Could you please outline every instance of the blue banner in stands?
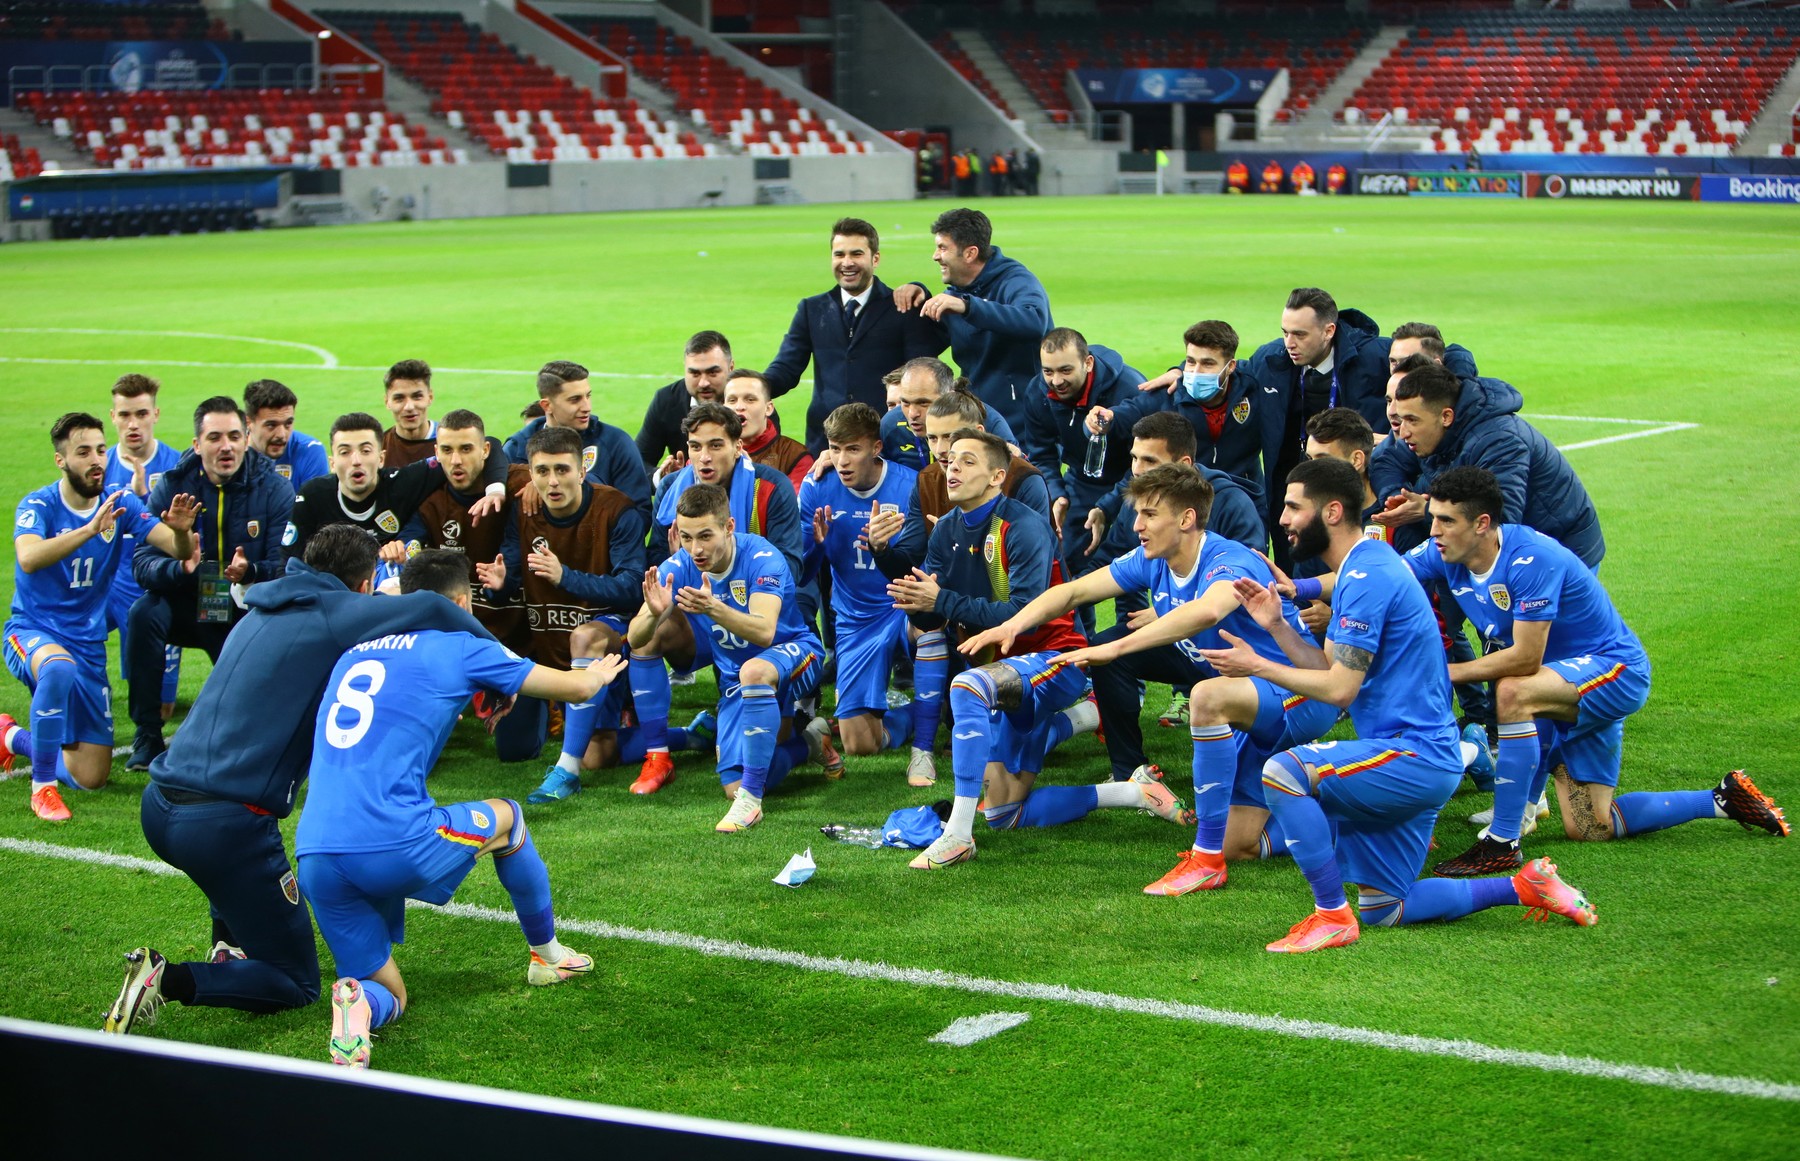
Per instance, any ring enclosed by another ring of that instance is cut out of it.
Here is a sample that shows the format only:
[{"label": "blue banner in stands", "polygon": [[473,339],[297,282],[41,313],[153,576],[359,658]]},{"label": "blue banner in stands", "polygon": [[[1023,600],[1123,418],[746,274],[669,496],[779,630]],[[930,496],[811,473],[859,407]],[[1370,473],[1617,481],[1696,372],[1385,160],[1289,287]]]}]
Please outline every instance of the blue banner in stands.
[{"label": "blue banner in stands", "polygon": [[1743,176],[1703,175],[1701,179],[1700,200],[1712,202],[1735,202],[1800,204],[1800,177],[1786,177],[1771,175]]},{"label": "blue banner in stands", "polygon": [[315,46],[309,41],[59,41],[0,41],[0,74],[6,81],[4,100],[10,101],[11,92],[27,90],[125,92],[253,87],[289,88],[311,84]]},{"label": "blue banner in stands", "polygon": [[1252,106],[1262,97],[1277,74],[1274,69],[1217,69],[1169,68],[1165,69],[1077,69],[1076,75],[1087,97],[1096,104],[1183,103]]}]

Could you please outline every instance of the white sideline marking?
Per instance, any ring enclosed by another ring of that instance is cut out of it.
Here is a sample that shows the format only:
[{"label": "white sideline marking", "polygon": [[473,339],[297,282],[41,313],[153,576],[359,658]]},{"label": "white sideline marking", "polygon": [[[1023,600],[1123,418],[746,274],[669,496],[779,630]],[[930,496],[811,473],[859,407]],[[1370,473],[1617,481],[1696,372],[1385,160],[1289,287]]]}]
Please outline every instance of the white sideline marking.
[{"label": "white sideline marking", "polygon": [[[320,365],[307,364],[293,365],[317,369],[333,369],[339,367],[337,357],[325,348],[305,343],[248,336],[174,330],[144,330],[84,328],[34,327],[0,327],[0,333],[134,336],[195,338],[254,343],[296,349],[317,355],[322,360]],[[81,360],[80,362],[103,365],[119,362],[113,360]],[[209,364],[185,363],[176,365],[204,366]],[[41,360],[10,359],[6,361],[37,361]]]},{"label": "white sideline marking", "polygon": [[1029,1012],[991,1012],[972,1017],[963,1017],[954,1021],[943,1031],[930,1038],[928,1042],[960,1047],[968,1046],[1029,1021]]},{"label": "white sideline marking", "polygon": [[1556,446],[1559,451],[1576,450],[1697,428],[1701,426],[1697,423],[1623,418],[1545,414],[1520,415],[1529,421],[1534,419],[1567,422],[1604,423],[1634,426],[1647,429]]},{"label": "white sideline marking", "polygon": [[[1646,1086],[1800,1103],[1800,1084],[1612,1062],[1590,1057],[1502,1048],[1474,1041],[1402,1034],[1278,1016],[1265,1016],[1185,1003],[1126,996],[1058,985],[997,980],[932,969],[898,967],[884,963],[820,956],[680,933],[624,927],[608,923],[557,918],[557,928],[602,938],[678,949],[717,958],[790,967],[849,978],[1077,1006],[1312,1040],[1322,1040],[1405,1053],[1620,1081]],[[179,877],[182,873],[158,861],[44,842],[0,837],[0,850]],[[441,907],[408,901],[408,908],[509,925],[518,923],[513,912],[455,902]]]},{"label": "white sideline marking", "polygon": [[[130,358],[108,359],[88,359],[0,356],[0,363],[71,366],[139,367],[144,366],[263,370],[344,371],[362,373],[382,373],[388,370],[388,366],[331,364],[255,362],[228,362]],[[516,376],[529,373],[518,368],[496,369],[486,368],[432,367],[434,374],[473,374],[493,376]],[[590,378],[651,380],[668,381],[670,374],[609,372],[590,370]]]}]

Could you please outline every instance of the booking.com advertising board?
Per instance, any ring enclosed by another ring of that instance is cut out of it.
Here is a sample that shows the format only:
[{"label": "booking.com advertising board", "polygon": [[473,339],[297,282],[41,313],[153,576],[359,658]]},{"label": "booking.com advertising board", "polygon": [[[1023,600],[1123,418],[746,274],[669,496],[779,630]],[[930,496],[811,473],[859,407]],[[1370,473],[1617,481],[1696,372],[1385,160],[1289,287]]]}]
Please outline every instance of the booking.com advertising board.
[{"label": "booking.com advertising board", "polygon": [[260,84],[261,70],[274,65],[283,75],[271,79],[283,88],[293,85],[297,71],[313,64],[313,46],[310,42],[242,41],[0,41],[0,76],[10,83],[0,87],[0,102],[9,101],[13,81],[27,87],[94,88],[98,82],[112,91],[131,93],[143,91],[224,88],[235,84],[234,77],[248,85]]},{"label": "booking.com advertising board", "polygon": [[1737,176],[1706,175],[1701,177],[1699,194],[1702,201],[1774,204],[1779,203],[1800,204],[1800,178],[1771,175]]},{"label": "booking.com advertising board", "polygon": [[1276,69],[1166,68],[1162,69],[1078,69],[1075,76],[1090,102],[1101,105],[1128,104],[1194,104],[1254,106],[1277,75]]}]

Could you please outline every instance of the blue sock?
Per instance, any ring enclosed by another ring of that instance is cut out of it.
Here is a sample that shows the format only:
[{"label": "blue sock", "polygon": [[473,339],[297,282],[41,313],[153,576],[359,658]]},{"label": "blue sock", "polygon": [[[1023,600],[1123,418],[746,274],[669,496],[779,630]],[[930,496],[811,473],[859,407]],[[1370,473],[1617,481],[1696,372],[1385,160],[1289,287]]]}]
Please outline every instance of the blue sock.
[{"label": "blue sock", "polygon": [[1612,805],[1612,818],[1615,837],[1643,834],[1697,820],[1717,818],[1712,790],[1666,792],[1635,792],[1616,797]]},{"label": "blue sock", "polygon": [[993,752],[991,710],[996,694],[991,679],[979,670],[970,670],[958,675],[949,690],[952,721],[952,759],[956,797],[979,798],[985,777],[986,766]]},{"label": "blue sock", "polygon": [[6,744],[16,756],[24,758],[28,764],[33,761],[35,752],[31,733],[29,729],[23,726],[17,726],[10,740],[4,740]]},{"label": "blue sock", "polygon": [[1022,804],[1015,826],[1022,827],[1045,827],[1061,825],[1079,820],[1098,808],[1098,794],[1095,785],[1047,786],[1034,788]]},{"label": "blue sock", "polygon": [[73,790],[88,790],[78,783],[67,768],[65,752],[59,748],[56,752],[55,767],[55,775],[56,781]]},{"label": "blue sock", "polygon": [[776,744],[772,753],[765,783],[765,793],[778,787],[794,766],[804,763],[809,755],[805,739],[801,736],[794,736],[783,742]]},{"label": "blue sock", "polygon": [[1535,720],[1498,725],[1499,750],[1494,779],[1494,810],[1488,833],[1495,839],[1511,842],[1519,839],[1523,812],[1528,802],[1536,801],[1527,797],[1540,764],[1540,744]]},{"label": "blue sock", "polygon": [[1074,726],[1066,713],[1059,712],[1052,715],[1049,722],[1044,726],[1044,751],[1046,755],[1074,735]]},{"label": "blue sock", "polygon": [[902,726],[899,714],[890,714],[883,717],[883,749],[888,750],[901,748],[907,745],[912,735],[909,731],[910,723]]},{"label": "blue sock", "polygon": [[371,979],[363,979],[359,981],[364,996],[370,1005],[371,1013],[370,1023],[371,1029],[384,1025],[399,1015],[399,1004],[395,995],[383,985]]},{"label": "blue sock", "polygon": [[[571,757],[579,762],[585,753],[595,730],[602,702],[609,690],[604,686],[598,695],[588,702],[565,704],[565,710],[562,754]],[[571,660],[570,669],[579,670],[588,668],[596,659],[591,657],[578,657]]]},{"label": "blue sock", "polygon": [[1308,778],[1298,760],[1285,752],[1271,758],[1264,771],[1265,802],[1284,833],[1284,845],[1307,879],[1319,908],[1328,910],[1347,906],[1341,873],[1336,857],[1329,822],[1320,803],[1309,791]]},{"label": "blue sock", "polygon": [[509,853],[495,856],[494,861],[497,876],[510,897],[528,944],[540,946],[554,938],[554,925],[551,916],[551,890],[547,868],[536,850],[528,831],[519,846]]},{"label": "blue sock", "polygon": [[1450,921],[1492,907],[1518,905],[1519,901],[1516,890],[1510,877],[1465,879],[1431,878],[1416,882],[1402,903],[1398,925],[1411,925],[1435,921]]},{"label": "blue sock", "polygon": [[1278,821],[1272,813],[1265,821],[1264,827],[1259,839],[1258,859],[1267,859],[1286,856],[1285,839]]},{"label": "blue sock", "polygon": [[1193,780],[1197,821],[1195,847],[1205,853],[1216,854],[1222,851],[1238,760],[1238,741],[1230,725],[1189,726],[1193,745]]},{"label": "blue sock", "polygon": [[781,723],[781,716],[774,686],[759,684],[741,686],[742,708],[741,712],[743,765],[742,790],[758,799],[764,796]]},{"label": "blue sock", "polygon": [[1538,765],[1531,782],[1527,798],[1528,803],[1536,803],[1545,796],[1554,763],[1551,754],[1559,739],[1560,734],[1557,723],[1549,719],[1538,720],[1539,750]]},{"label": "blue sock", "polygon": [[70,702],[77,677],[77,669],[72,657],[59,654],[46,659],[39,667],[32,699],[31,732],[33,739],[31,762],[32,783],[34,788],[57,782],[61,748],[65,741]]},{"label": "blue sock", "polygon": [[914,695],[911,707],[914,747],[929,752],[933,751],[940,722],[949,667],[947,639],[941,630],[923,634],[918,640],[914,668]]},{"label": "blue sock", "polygon": [[[165,663],[161,691],[162,702],[166,704],[175,704],[178,695],[181,661],[181,651],[178,646],[165,646]],[[124,637],[121,633],[121,657],[125,656],[124,647]]]},{"label": "blue sock", "polygon": [[662,657],[646,658],[633,655],[628,662],[628,675],[645,751],[667,749],[671,695],[668,672]]}]

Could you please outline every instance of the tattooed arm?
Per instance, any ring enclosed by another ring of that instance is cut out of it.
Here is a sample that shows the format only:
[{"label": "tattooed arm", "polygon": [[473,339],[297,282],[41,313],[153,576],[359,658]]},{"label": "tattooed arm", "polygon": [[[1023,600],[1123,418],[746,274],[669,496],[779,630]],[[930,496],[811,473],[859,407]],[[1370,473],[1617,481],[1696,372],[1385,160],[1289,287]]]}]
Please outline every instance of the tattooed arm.
[{"label": "tattooed arm", "polygon": [[1221,632],[1232,648],[1204,651],[1205,658],[1221,676],[1234,677],[1247,676],[1260,677],[1294,693],[1341,708],[1347,708],[1357,695],[1373,659],[1373,653],[1357,647],[1338,644],[1327,639],[1325,652],[1331,661],[1324,669],[1304,669],[1278,664],[1260,656],[1240,639],[1227,632]]}]

